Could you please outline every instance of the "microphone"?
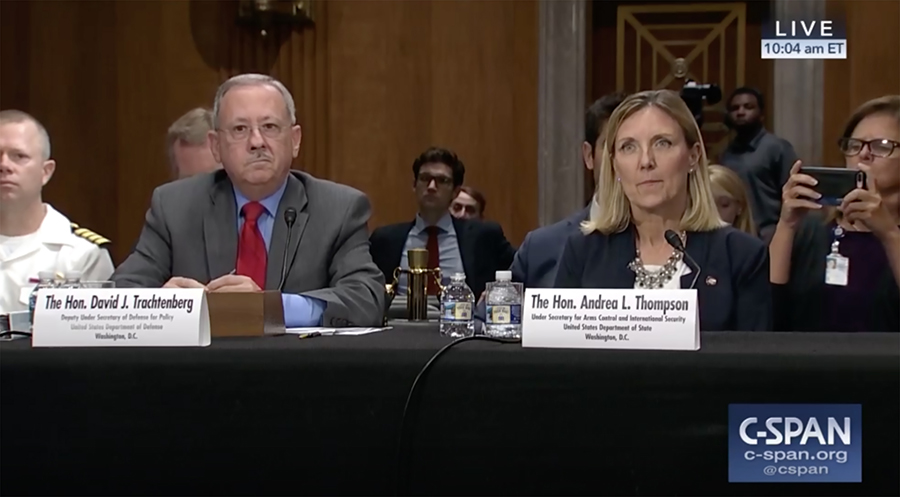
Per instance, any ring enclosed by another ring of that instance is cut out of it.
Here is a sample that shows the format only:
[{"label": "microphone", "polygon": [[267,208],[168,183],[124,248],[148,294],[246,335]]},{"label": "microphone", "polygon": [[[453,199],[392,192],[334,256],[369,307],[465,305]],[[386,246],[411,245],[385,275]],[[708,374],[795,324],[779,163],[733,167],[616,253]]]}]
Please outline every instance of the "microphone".
[{"label": "microphone", "polygon": [[700,275],[701,269],[697,263],[686,250],[680,236],[674,230],[666,230],[664,236],[667,242],[676,250],[682,253],[687,260],[693,267],[696,273],[689,288],[693,290]]},{"label": "microphone", "polygon": [[284,286],[288,270],[287,261],[288,263],[288,253],[291,242],[292,229],[296,220],[297,212],[293,207],[288,207],[284,213],[284,220],[287,226],[287,235],[284,248],[282,264],[282,272],[280,282],[277,290],[282,291]]}]

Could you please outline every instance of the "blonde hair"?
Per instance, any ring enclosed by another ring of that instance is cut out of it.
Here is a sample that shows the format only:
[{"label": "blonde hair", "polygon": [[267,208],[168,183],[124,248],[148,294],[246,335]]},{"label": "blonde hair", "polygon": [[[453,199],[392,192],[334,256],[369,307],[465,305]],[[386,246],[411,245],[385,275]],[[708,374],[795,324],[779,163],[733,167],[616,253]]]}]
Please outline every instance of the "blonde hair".
[{"label": "blonde hair", "polygon": [[729,198],[738,203],[740,207],[740,211],[734,221],[733,226],[738,229],[754,236],[758,235],[752,215],[747,194],[747,187],[742,179],[735,173],[729,169],[720,165],[714,164],[709,166],[709,174],[711,186],[714,196],[721,196]]},{"label": "blonde hair", "polygon": [[596,231],[607,234],[624,231],[632,221],[631,207],[613,168],[616,136],[620,127],[625,120],[640,110],[650,107],[659,108],[673,118],[681,128],[688,148],[699,145],[700,157],[688,180],[688,204],[680,223],[680,230],[697,232],[714,230],[724,225],[718,214],[708,175],[708,161],[701,134],[692,113],[677,93],[670,90],[643,91],[632,95],[618,106],[609,119],[604,139],[601,169],[596,175],[597,185],[589,219],[582,224],[582,231],[586,234]]},{"label": "blonde hair", "polygon": [[203,108],[196,108],[187,112],[174,122],[169,128],[167,134],[167,150],[171,166],[175,168],[174,145],[180,141],[192,145],[200,145],[206,143],[209,131],[213,130],[213,115],[210,110]]},{"label": "blonde hair", "polygon": [[31,122],[37,129],[41,145],[41,157],[43,161],[49,160],[51,153],[51,147],[49,135],[44,125],[31,115],[22,111],[13,109],[7,110],[0,110],[0,124],[18,124],[24,122]]}]

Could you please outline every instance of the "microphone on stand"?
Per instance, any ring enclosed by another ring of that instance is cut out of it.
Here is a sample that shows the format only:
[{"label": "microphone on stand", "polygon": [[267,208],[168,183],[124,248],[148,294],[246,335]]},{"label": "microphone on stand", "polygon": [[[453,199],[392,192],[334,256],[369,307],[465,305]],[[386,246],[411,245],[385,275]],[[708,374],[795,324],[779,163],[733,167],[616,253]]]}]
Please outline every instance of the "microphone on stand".
[{"label": "microphone on stand", "polygon": [[287,266],[289,248],[291,244],[292,229],[296,220],[297,212],[293,207],[288,207],[284,213],[284,220],[287,226],[287,235],[284,248],[282,264],[282,272],[280,282],[277,290],[282,291],[284,286],[288,270],[288,264]]},{"label": "microphone on stand", "polygon": [[687,253],[681,238],[674,230],[666,230],[664,236],[667,242],[676,250],[682,253],[688,262],[693,266],[692,268],[696,273],[690,286],[689,289],[694,289],[695,286],[701,271],[699,264],[693,259],[689,253]]}]

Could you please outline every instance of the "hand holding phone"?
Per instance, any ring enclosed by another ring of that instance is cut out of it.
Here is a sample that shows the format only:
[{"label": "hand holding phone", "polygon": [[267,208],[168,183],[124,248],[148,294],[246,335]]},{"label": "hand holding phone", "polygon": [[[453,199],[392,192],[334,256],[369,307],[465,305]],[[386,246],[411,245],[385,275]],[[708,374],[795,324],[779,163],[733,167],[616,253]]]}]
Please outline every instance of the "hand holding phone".
[{"label": "hand holding phone", "polygon": [[816,200],[819,204],[835,206],[840,205],[844,198],[856,189],[867,189],[867,177],[864,171],[833,167],[800,167],[799,174],[810,177],[815,181],[814,191],[820,195]]},{"label": "hand holding phone", "polygon": [[821,209],[822,205],[817,202],[822,196],[814,190],[818,181],[811,176],[800,172],[802,162],[798,160],[792,166],[789,177],[782,189],[782,205],[779,223],[785,224],[792,228],[799,222],[808,211]]},{"label": "hand holding phone", "polygon": [[900,234],[900,230],[894,217],[889,211],[878,191],[878,187],[873,176],[867,175],[865,187],[855,189],[844,197],[842,202],[838,208],[841,212],[844,220],[852,224],[859,223],[863,225],[880,239],[885,241],[889,236]]}]

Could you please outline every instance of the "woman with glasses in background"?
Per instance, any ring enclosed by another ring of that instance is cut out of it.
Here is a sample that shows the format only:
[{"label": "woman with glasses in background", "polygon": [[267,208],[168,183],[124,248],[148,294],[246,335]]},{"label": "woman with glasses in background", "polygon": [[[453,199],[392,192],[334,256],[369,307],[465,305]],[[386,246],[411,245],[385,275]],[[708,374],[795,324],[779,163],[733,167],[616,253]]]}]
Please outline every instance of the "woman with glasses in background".
[{"label": "woman with glasses in background", "polygon": [[897,286],[900,276],[900,111],[900,94],[873,99],[859,107],[849,119],[839,144],[845,158],[845,167],[866,172],[867,185],[848,194],[837,208],[824,207],[816,202],[821,196],[815,189],[816,180],[800,172],[800,161],[794,164],[790,177],[783,189],[783,203],[780,219],[770,245],[770,279],[773,284],[776,329],[787,331],[900,331],[900,291]]}]

